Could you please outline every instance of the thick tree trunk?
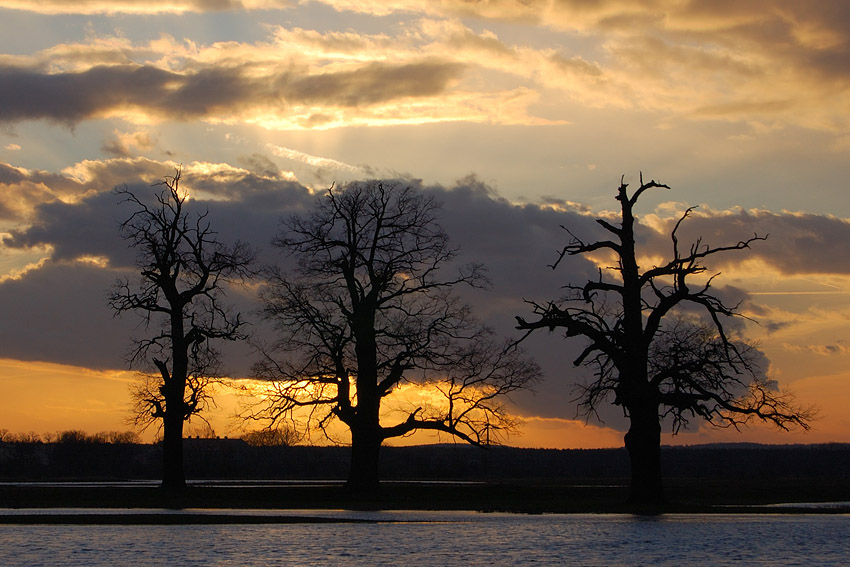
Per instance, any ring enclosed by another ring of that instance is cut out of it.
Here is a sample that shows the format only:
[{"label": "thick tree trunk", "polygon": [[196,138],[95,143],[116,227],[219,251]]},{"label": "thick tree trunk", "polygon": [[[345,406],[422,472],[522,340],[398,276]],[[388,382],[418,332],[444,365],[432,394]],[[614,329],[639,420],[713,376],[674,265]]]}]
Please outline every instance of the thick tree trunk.
[{"label": "thick tree trunk", "polygon": [[352,439],[350,469],[346,487],[352,494],[365,495],[376,493],[379,487],[379,459],[382,440],[376,431],[372,428],[356,428],[352,427]]},{"label": "thick tree trunk", "polygon": [[366,495],[377,492],[379,485],[379,463],[380,447],[382,442],[380,422],[380,395],[378,391],[378,379],[377,346],[375,332],[375,306],[367,303],[360,305],[354,318],[354,326],[356,340],[355,349],[357,360],[357,401],[356,417],[349,425],[352,437],[352,446],[350,470],[346,488],[353,494]]},{"label": "thick tree trunk", "polygon": [[163,419],[163,461],[162,488],[180,493],[186,486],[184,469],[183,454],[183,418],[179,415],[173,416],[169,414]]},{"label": "thick tree trunk", "polygon": [[[165,415],[163,419],[163,471],[162,488],[179,493],[186,487],[183,456],[183,431],[185,411],[184,399],[189,365],[188,355],[189,347],[185,340],[183,314],[182,309],[171,312],[172,367],[170,376],[163,370],[163,391],[165,399]],[[168,302],[173,306],[178,300],[171,298]],[[173,297],[175,290],[169,295]]]},{"label": "thick tree trunk", "polygon": [[625,437],[625,445],[629,453],[631,468],[631,481],[629,497],[629,504],[646,509],[658,509],[664,502],[661,468],[660,446],[661,442],[661,430],[657,408],[648,403],[649,407],[635,408],[630,411],[631,426]]}]

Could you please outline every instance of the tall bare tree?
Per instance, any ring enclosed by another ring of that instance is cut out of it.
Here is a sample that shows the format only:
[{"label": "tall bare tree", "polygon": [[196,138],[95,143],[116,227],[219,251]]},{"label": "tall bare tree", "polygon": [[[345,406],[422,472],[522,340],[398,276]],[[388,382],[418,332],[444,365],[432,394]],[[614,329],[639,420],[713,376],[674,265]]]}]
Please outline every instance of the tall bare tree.
[{"label": "tall bare tree", "polygon": [[[325,431],[330,421],[339,420],[350,430],[352,452],[348,487],[357,492],[377,489],[380,446],[386,439],[407,435],[417,430],[434,430],[480,446],[495,441],[500,431],[514,425],[502,401],[507,393],[529,386],[538,374],[538,367],[519,352],[508,348],[475,320],[468,308],[452,292],[459,285],[482,286],[488,284],[480,265],[462,265],[454,275],[443,275],[456,253],[438,222],[439,204],[413,187],[367,182],[329,190],[311,213],[290,218],[274,243],[298,261],[292,273],[273,272],[265,295],[265,315],[276,323],[281,338],[256,367],[258,376],[275,384],[260,415],[275,421],[308,409],[307,426]],[[431,396],[407,407],[401,400],[391,410],[381,404],[395,391],[415,384],[406,400],[427,389]]]},{"label": "tall bare tree", "polygon": [[118,279],[109,297],[109,305],[118,315],[130,311],[140,313],[149,336],[135,340],[128,358],[130,365],[144,371],[153,370],[134,390],[138,424],[145,426],[161,421],[163,433],[163,488],[179,490],[185,486],[182,445],[184,422],[204,409],[211,400],[210,384],[219,376],[219,353],[212,343],[217,340],[239,340],[244,338],[244,320],[223,303],[226,285],[250,279],[255,254],[247,244],[237,242],[231,246],[223,245],[211,227],[206,211],[194,210],[180,186],[180,170],[168,177],[150,194],[139,195],[125,186],[115,189],[123,204],[134,210],[121,224],[121,234],[137,252],[138,279]]},{"label": "tall bare tree", "polygon": [[807,427],[813,411],[794,407],[793,399],[763,375],[758,351],[730,332],[728,322],[739,313],[736,306],[727,305],[710,289],[715,276],[706,277],[705,259],[721,253],[743,250],[766,237],[756,235],[729,245],[713,247],[698,241],[683,249],[676,234],[693,209],[686,210],[671,232],[672,256],[667,262],[641,270],[636,249],[634,208],[640,196],[649,189],[670,187],[653,181],[644,183],[641,175],[640,185],[630,196],[622,180],[616,196],[622,210],[619,227],[603,219],[596,220],[614,238],[587,243],[566,229],[571,239],[551,266],[555,270],[565,256],[605,253],[613,256],[615,265],[597,278],[580,285],[567,284],[564,298],[546,303],[529,302],[537,319],[531,322],[517,316],[519,330],[564,329],[566,337],[583,337],[588,344],[573,364],[594,367],[596,378],[580,387],[579,407],[590,415],[608,400],[622,407],[631,424],[624,441],[631,461],[631,503],[654,506],[663,501],[660,452],[662,418],[670,417],[675,431],[695,415],[717,425],[737,427],[752,418],[768,421],[784,429],[795,426]]}]

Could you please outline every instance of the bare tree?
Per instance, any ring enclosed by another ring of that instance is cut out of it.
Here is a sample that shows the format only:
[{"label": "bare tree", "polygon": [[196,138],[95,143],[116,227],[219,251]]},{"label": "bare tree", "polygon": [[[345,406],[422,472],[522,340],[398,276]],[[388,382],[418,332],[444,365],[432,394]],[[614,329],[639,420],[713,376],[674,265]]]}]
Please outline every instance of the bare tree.
[{"label": "bare tree", "polygon": [[[508,349],[487,329],[481,326],[453,293],[455,286],[487,286],[481,265],[462,265],[454,276],[443,276],[444,269],[457,255],[438,222],[439,204],[412,187],[369,182],[329,191],[311,213],[290,218],[274,244],[297,259],[297,267],[291,274],[273,271],[264,298],[265,316],[276,323],[280,339],[256,366],[256,375],[272,383],[266,405],[256,414],[276,422],[307,411],[306,426],[326,432],[330,422],[339,420],[350,430],[352,451],[348,487],[357,492],[377,489],[380,446],[387,439],[426,429],[441,432],[480,446],[496,441],[500,431],[513,425],[503,401],[506,394],[528,386],[538,376],[538,367],[517,351]],[[414,402],[381,405],[393,392],[411,386],[411,394],[397,398],[412,400],[414,391],[430,393]]]},{"label": "bare tree", "polygon": [[219,354],[212,343],[217,340],[244,340],[244,320],[222,303],[226,286],[250,278],[253,274],[254,251],[240,241],[229,247],[221,243],[212,229],[206,211],[193,211],[185,192],[180,190],[180,170],[175,175],[156,185],[160,190],[151,195],[138,195],[125,186],[115,189],[123,204],[131,206],[134,212],[120,225],[122,235],[137,252],[138,280],[122,279],[117,281],[109,297],[109,305],[118,315],[130,311],[140,313],[148,337],[136,339],[128,358],[129,366],[156,373],[149,373],[133,392],[136,403],[136,422],[143,427],[159,421],[163,430],[163,488],[179,490],[185,486],[182,446],[184,422],[203,411],[211,401],[210,385],[219,375]]},{"label": "bare tree", "polygon": [[710,288],[715,276],[705,277],[704,259],[721,253],[743,250],[766,237],[757,235],[730,245],[713,247],[698,240],[685,250],[681,247],[676,233],[693,209],[686,210],[671,232],[672,257],[665,263],[640,270],[635,242],[635,218],[633,209],[639,197],[650,188],[670,188],[654,181],[644,183],[641,175],[640,186],[631,196],[622,180],[616,198],[621,204],[621,222],[618,227],[602,219],[596,220],[614,239],[585,242],[566,229],[571,238],[551,266],[554,270],[565,256],[590,254],[599,251],[613,255],[616,265],[608,269],[609,277],[600,269],[599,278],[580,285],[567,284],[564,298],[543,304],[529,301],[537,318],[533,322],[517,316],[518,328],[530,332],[539,329],[564,329],[566,337],[583,337],[588,344],[573,364],[594,367],[595,379],[580,387],[579,408],[590,416],[606,401],[622,407],[631,424],[624,438],[632,469],[630,500],[634,504],[655,506],[663,501],[660,455],[661,419],[670,417],[675,432],[695,416],[716,425],[737,427],[751,418],[763,419],[785,429],[794,426],[807,427],[813,411],[794,407],[793,398],[764,376],[760,363],[760,353],[728,330],[728,322],[739,313],[737,307],[725,304]]}]

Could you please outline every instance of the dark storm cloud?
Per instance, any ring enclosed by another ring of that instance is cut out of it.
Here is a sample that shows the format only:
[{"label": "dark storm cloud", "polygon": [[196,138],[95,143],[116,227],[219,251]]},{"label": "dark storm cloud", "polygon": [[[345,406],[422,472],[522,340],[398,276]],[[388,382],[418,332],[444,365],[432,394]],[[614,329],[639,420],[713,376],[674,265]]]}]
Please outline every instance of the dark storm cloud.
[{"label": "dark storm cloud", "polygon": [[52,362],[75,365],[96,369],[117,369],[126,367],[123,358],[128,349],[130,336],[135,332],[138,321],[131,318],[115,319],[106,305],[107,290],[114,283],[115,273],[86,263],[65,264],[48,261],[38,269],[32,270],[20,279],[8,279],[0,283],[0,308],[4,314],[0,322],[0,356],[19,360]]},{"label": "dark storm cloud", "polygon": [[[118,275],[126,275],[135,255],[118,235],[117,224],[129,211],[116,203],[116,195],[108,191],[92,195],[75,204],[56,202],[38,206],[32,227],[15,233],[5,243],[10,247],[51,246],[54,254],[42,267],[25,273],[20,280],[8,280],[0,285],[1,307],[8,306],[11,316],[0,319],[0,335],[6,356],[23,359],[77,364],[94,368],[123,367],[122,360],[131,336],[143,332],[132,328],[139,320],[129,314],[117,324],[106,305],[106,293]],[[563,244],[562,223],[594,230],[594,223],[582,215],[529,206],[519,207],[494,197],[492,190],[471,177],[453,188],[422,187],[443,203],[442,221],[454,244],[461,248],[458,262],[481,262],[487,265],[493,285],[491,290],[464,290],[463,297],[474,305],[481,318],[506,336],[516,336],[514,316],[530,314],[522,298],[545,300],[557,296],[564,279],[591,276],[594,268],[582,259],[570,259],[556,272],[547,267]],[[220,176],[185,172],[184,182],[195,190],[215,195],[218,200],[190,202],[193,207],[209,211],[209,219],[223,242],[241,239],[261,249],[264,263],[283,263],[284,257],[268,243],[278,230],[281,218],[307,208],[314,198],[300,184],[243,173]],[[573,375],[569,362],[575,356],[559,337],[542,335],[527,342],[529,350],[551,370],[552,379],[541,385],[542,396],[516,398],[529,414],[563,417]],[[246,312],[255,307],[250,294],[233,289],[227,297]],[[246,372],[249,361],[243,349],[237,359],[228,360],[227,365],[236,372]],[[109,259],[106,267],[79,261],[88,257]],[[138,192],[152,191],[148,184],[128,182],[128,187]],[[26,321],[26,332],[19,332],[20,321]],[[95,340],[99,334],[108,335],[108,340]],[[407,184],[422,186],[416,181],[402,180]]]},{"label": "dark storm cloud", "polygon": [[25,176],[25,173],[18,169],[4,163],[0,163],[0,184],[6,185],[17,184],[24,180]]},{"label": "dark storm cloud", "polygon": [[480,262],[487,266],[493,283],[493,293],[517,304],[523,299],[540,300],[542,294],[558,293],[566,278],[585,278],[594,276],[595,270],[590,263],[578,258],[569,259],[555,271],[548,267],[557,259],[558,251],[567,243],[569,235],[560,225],[592,235],[600,233],[594,219],[571,211],[562,211],[530,205],[514,205],[498,197],[493,190],[472,176],[461,181],[449,190],[438,188],[428,188],[443,205],[443,224],[452,241],[460,247],[460,259],[467,261]]},{"label": "dark storm cloud", "polygon": [[239,201],[214,201],[194,203],[197,208],[209,211],[209,220],[223,242],[231,242],[240,241],[249,243],[258,253],[258,263],[264,265],[280,263],[280,251],[271,246],[271,240],[276,233],[282,218],[307,208],[313,201],[314,197],[300,184],[293,182],[286,182],[274,184],[264,180],[261,185],[269,184],[266,191],[257,186],[242,192]]},{"label": "dark storm cloud", "polygon": [[106,257],[112,265],[129,265],[134,257],[129,255],[126,244],[117,235],[120,221],[116,216],[118,199],[110,192],[105,192],[84,200],[77,204],[69,204],[58,200],[37,206],[37,222],[25,229],[12,231],[10,237],[3,239],[3,243],[6,247],[23,249],[44,246],[52,246],[51,259],[58,262],[72,261],[85,256]]},{"label": "dark storm cloud", "polygon": [[[124,160],[109,160],[88,164],[87,172],[95,174],[96,178],[114,182],[110,185],[101,185],[104,189],[72,204],[57,200],[38,205],[35,209],[35,218],[28,227],[12,231],[2,242],[6,247],[21,249],[50,246],[52,250],[51,259],[58,262],[69,262],[88,256],[105,258],[114,269],[132,265],[134,257],[119,233],[119,224],[133,212],[133,207],[108,187],[126,187],[142,198],[151,199],[163,189],[146,181],[122,182],[128,180],[138,180],[140,170],[148,178],[151,168],[168,175],[175,173],[169,165],[152,162],[137,164]],[[211,224],[225,242],[241,240],[260,248],[267,248],[281,215],[287,212],[303,209],[312,198],[308,190],[297,182],[253,174],[244,170],[204,171],[202,166],[193,170],[190,166],[184,169],[181,180],[184,188],[189,187],[192,193],[203,192],[216,200],[190,200],[186,206],[199,212],[208,212]]]},{"label": "dark storm cloud", "polygon": [[[8,279],[0,283],[0,307],[5,315],[0,320],[0,356],[70,364],[99,369],[125,367],[124,356],[128,349],[131,336],[145,334],[138,326],[140,319],[131,313],[115,320],[106,303],[107,294],[117,279],[133,273],[135,253],[119,235],[119,223],[133,211],[113,191],[92,194],[76,203],[50,202],[36,207],[34,221],[29,228],[13,232],[2,244],[11,248],[50,246],[51,256],[44,264],[23,274],[19,279]],[[188,205],[198,211],[208,211],[210,221],[223,243],[230,243],[239,239],[265,249],[264,261],[274,262],[278,255],[267,245],[276,230],[280,217],[290,211],[301,209],[312,198],[304,187],[294,182],[275,183],[243,172],[242,177],[232,175],[216,183],[211,176],[186,179],[188,184],[196,183],[217,196],[229,195],[234,201],[189,201]],[[249,312],[256,307],[250,292],[233,288],[226,299],[242,312]],[[239,354],[226,366],[244,376],[250,363],[246,349],[227,348],[228,352]],[[127,187],[143,198],[150,198],[160,189],[129,178]],[[125,163],[116,160],[111,164],[121,171]],[[108,169],[108,162],[100,167]]]},{"label": "dark storm cloud", "polygon": [[0,220],[19,222],[29,219],[35,205],[61,197],[72,198],[84,194],[87,189],[80,183],[65,176],[56,175],[40,171],[28,171],[13,167],[7,164],[0,163]]},{"label": "dark storm cloud", "polygon": [[120,66],[98,66],[83,72],[47,74],[38,71],[18,68],[0,67],[0,120],[8,122],[29,119],[45,118],[62,122],[75,123],[123,105],[138,105],[144,101],[155,106],[162,105],[166,86],[179,79],[179,76],[156,68],[124,65]]},{"label": "dark storm cloud", "polygon": [[27,170],[0,163],[0,220],[31,221],[35,207],[57,200],[76,201],[85,195],[108,191],[130,179],[140,179],[149,184],[161,179],[166,175],[174,172],[174,166],[142,158],[135,159],[116,159],[99,162],[86,161],[76,165],[74,171],[69,174],[59,174],[37,170]]},{"label": "dark storm cloud", "polygon": [[309,190],[298,182],[280,178],[280,173],[268,157],[257,154],[249,159],[248,165],[254,168],[265,168],[265,171],[238,170],[234,172],[220,171],[212,171],[206,172],[195,169],[184,170],[182,181],[194,191],[211,196],[217,201],[226,200],[219,205],[226,207],[228,201],[232,207],[235,202],[241,202],[246,206],[265,207],[269,210],[284,210],[301,208],[307,200],[311,199]]},{"label": "dark storm cloud", "polygon": [[[34,225],[13,235],[6,245],[21,247],[52,245],[53,257],[40,268],[27,272],[21,279],[0,283],[0,306],[13,315],[0,321],[0,336],[8,357],[70,363],[99,368],[120,364],[137,319],[129,314],[120,324],[113,321],[104,298],[119,271],[132,266],[133,254],[118,235],[117,222],[128,212],[110,191],[92,195],[75,204],[51,203],[37,207]],[[386,180],[415,186],[442,202],[442,223],[452,242],[460,248],[458,262],[480,262],[487,266],[492,284],[491,290],[461,289],[462,297],[473,305],[478,316],[504,336],[518,338],[514,316],[534,317],[525,299],[543,302],[561,297],[563,284],[579,284],[597,277],[597,267],[582,257],[567,257],[554,271],[549,267],[569,238],[562,225],[589,242],[605,235],[593,217],[566,204],[514,205],[499,197],[487,186],[471,176],[450,188],[423,185],[416,180]],[[262,173],[222,168],[220,172],[186,171],[184,181],[196,191],[215,196],[217,200],[191,201],[191,206],[208,211],[210,221],[224,243],[240,239],[261,249],[263,263],[284,263],[286,258],[268,243],[278,230],[281,218],[307,209],[315,197],[298,183],[266,176],[272,172],[266,159],[256,155],[250,159]],[[757,232],[773,232],[778,236],[774,250],[765,247],[774,237],[753,247],[761,257],[787,270],[847,270],[847,265],[831,263],[836,254],[846,254],[838,242],[850,243],[850,231],[844,221],[812,215],[742,213],[694,215],[682,233],[682,242],[701,234],[707,243],[727,244]],[[540,362],[547,378],[538,386],[537,395],[519,394],[514,399],[523,414],[553,417],[573,417],[573,387],[588,377],[588,369],[576,369],[571,364],[585,344],[581,339],[565,339],[562,332],[532,334],[522,345]],[[669,254],[669,234],[643,227],[641,245],[646,251]],[[234,288],[227,297],[245,313],[256,307],[251,293]],[[238,348],[226,363],[238,376],[247,371],[250,355]],[[719,281],[715,292],[731,305],[746,297],[746,291],[725,286]],[[620,409],[606,406],[602,415],[607,425],[618,427],[623,423]],[[108,258],[106,267],[78,261],[87,257]],[[135,191],[152,191],[146,183],[128,183]],[[822,242],[835,241],[834,247],[823,251]],[[729,253],[730,258],[753,253]],[[21,331],[19,321],[26,321],[26,329]],[[97,335],[109,336],[98,343]]]},{"label": "dark storm cloud", "polygon": [[[458,260],[462,262],[481,262],[487,267],[492,286],[490,290],[460,290],[464,299],[473,305],[476,314],[503,336],[518,339],[523,335],[515,329],[517,315],[534,320],[531,307],[525,300],[543,303],[558,299],[563,293],[562,286],[571,283],[579,283],[596,277],[596,268],[586,259],[568,256],[555,270],[549,267],[558,258],[558,252],[568,241],[569,236],[561,225],[591,237],[601,234],[594,219],[572,210],[561,210],[533,205],[514,205],[498,197],[493,190],[475,178],[467,178],[448,190],[441,188],[428,189],[443,205],[443,224],[452,242],[460,248]],[[534,393],[519,392],[511,396],[522,414],[549,417],[572,418],[575,414],[574,385],[588,376],[587,370],[574,368],[572,362],[585,346],[581,339],[565,340],[561,331],[548,332],[538,331],[521,344],[541,366],[546,378],[537,385]],[[620,409],[605,407],[602,412],[606,425],[616,426],[623,420]]]},{"label": "dark storm cloud", "polygon": [[355,70],[304,75],[287,71],[259,78],[249,75],[250,67],[207,68],[182,74],[150,66],[124,65],[98,66],[81,72],[48,74],[40,70],[6,66],[0,68],[0,123],[32,119],[45,119],[62,123],[75,124],[86,119],[112,114],[128,108],[140,109],[151,114],[181,120],[232,115],[246,109],[261,110],[268,107],[278,111],[292,105],[305,104],[352,107],[382,103],[401,98],[431,96],[444,91],[463,69],[462,65],[432,60],[399,65],[372,63]]},{"label": "dark storm cloud", "polygon": [[464,66],[459,64],[437,61],[423,61],[400,65],[390,65],[379,63],[372,63],[358,70],[301,77],[297,76],[286,76],[281,78],[276,85],[280,93],[289,101],[311,104],[327,104],[351,107],[387,102],[398,98],[432,96],[443,92],[449,83],[460,76]]},{"label": "dark storm cloud", "polygon": [[[701,237],[703,245],[718,246],[729,245],[756,235],[768,237],[765,241],[754,242],[748,250],[714,256],[711,263],[718,267],[728,264],[735,264],[757,257],[786,275],[811,274],[850,274],[850,222],[835,217],[801,213],[759,211],[713,212],[701,213],[697,208],[692,217],[683,222],[679,231],[682,243],[690,243]],[[660,253],[669,253],[671,249],[669,234],[675,221],[671,220],[666,223],[665,232],[655,235],[651,246]]]}]

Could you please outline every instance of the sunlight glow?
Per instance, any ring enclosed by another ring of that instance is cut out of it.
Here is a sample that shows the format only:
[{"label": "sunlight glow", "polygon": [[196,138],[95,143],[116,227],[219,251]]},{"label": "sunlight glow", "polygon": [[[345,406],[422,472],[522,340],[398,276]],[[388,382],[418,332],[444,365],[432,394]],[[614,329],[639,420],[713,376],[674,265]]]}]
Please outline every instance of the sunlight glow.
[{"label": "sunlight glow", "polygon": [[[0,274],[0,283],[9,280],[20,280],[29,272],[41,268],[49,258],[53,246],[46,247],[40,247],[16,253],[5,252],[1,257],[0,266],[4,273]],[[33,257],[39,258],[36,261],[30,261]]]},{"label": "sunlight glow", "polygon": [[107,268],[109,265],[109,259],[105,256],[99,256],[85,255],[77,258],[76,259],[77,262],[85,264],[89,264],[101,268]]}]

